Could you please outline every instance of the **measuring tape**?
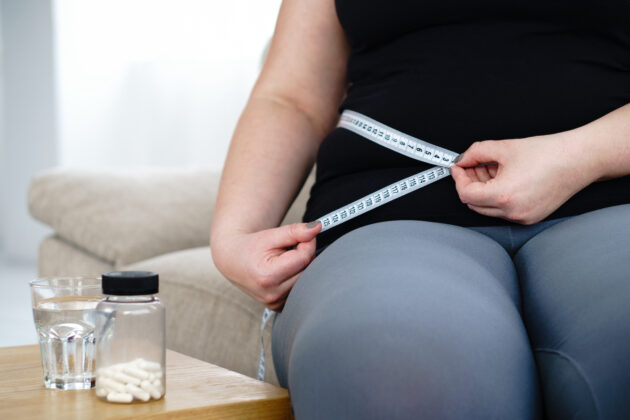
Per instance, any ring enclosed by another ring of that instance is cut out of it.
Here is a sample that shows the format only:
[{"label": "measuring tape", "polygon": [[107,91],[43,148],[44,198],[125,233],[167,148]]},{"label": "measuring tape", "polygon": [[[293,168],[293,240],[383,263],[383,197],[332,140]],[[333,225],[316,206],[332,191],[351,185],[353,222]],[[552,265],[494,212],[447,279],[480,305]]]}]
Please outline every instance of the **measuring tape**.
[{"label": "measuring tape", "polygon": [[[321,233],[376,208],[428,185],[450,175],[450,168],[459,154],[434,145],[401,132],[359,113],[349,110],[344,110],[339,120],[338,127],[349,130],[377,144],[416,160],[435,165],[431,168],[391,184],[327,214],[317,219],[322,223]],[[275,312],[265,307],[261,323],[261,344],[258,368],[257,379],[264,380],[265,374],[265,359],[263,334],[267,323]]]},{"label": "measuring tape", "polygon": [[453,165],[458,154],[446,149],[436,146],[387,126],[357,112],[345,110],[342,114],[338,125],[380,145],[416,160],[431,164],[438,165],[423,171],[382,188],[351,203],[325,215],[317,220],[322,223],[321,233],[376,208],[428,185],[450,175],[449,167]]}]

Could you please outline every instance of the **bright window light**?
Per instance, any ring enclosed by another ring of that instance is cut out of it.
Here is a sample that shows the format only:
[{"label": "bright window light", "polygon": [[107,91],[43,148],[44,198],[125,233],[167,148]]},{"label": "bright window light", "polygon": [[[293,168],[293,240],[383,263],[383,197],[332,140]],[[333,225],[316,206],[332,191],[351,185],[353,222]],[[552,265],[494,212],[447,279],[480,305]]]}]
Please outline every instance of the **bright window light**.
[{"label": "bright window light", "polygon": [[189,166],[221,167],[233,129],[259,71],[263,50],[272,35],[281,0],[56,0],[55,6],[56,45],[61,165],[74,167]]}]

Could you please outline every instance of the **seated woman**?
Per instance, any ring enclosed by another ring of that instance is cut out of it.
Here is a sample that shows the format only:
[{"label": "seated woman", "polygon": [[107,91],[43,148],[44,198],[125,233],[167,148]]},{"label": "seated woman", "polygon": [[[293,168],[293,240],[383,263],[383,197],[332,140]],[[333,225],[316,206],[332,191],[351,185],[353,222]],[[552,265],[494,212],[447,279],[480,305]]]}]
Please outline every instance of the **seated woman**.
[{"label": "seated woman", "polygon": [[[281,385],[288,386],[297,419],[495,418],[500,419],[567,418],[630,418],[630,196],[630,18],[628,1],[498,3],[331,0],[320,1],[284,0],[267,60],[233,136],[223,174],[211,234],[212,255],[218,268],[243,291],[278,313],[273,326],[273,359]],[[449,164],[451,176],[322,231],[323,216],[379,189],[428,168],[426,164],[375,143],[346,128],[335,126],[342,111],[352,110],[416,139],[462,154]],[[277,227],[315,162],[318,171],[303,220],[315,222]]]}]

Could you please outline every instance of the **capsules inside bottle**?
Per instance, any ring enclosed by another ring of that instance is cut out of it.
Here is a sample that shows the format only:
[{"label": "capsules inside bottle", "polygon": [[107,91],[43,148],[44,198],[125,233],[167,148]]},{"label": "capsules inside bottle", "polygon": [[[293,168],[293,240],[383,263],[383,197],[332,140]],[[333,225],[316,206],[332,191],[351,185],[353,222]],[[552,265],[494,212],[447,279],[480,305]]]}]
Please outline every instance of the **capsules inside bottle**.
[{"label": "capsules inside bottle", "polygon": [[161,398],[164,394],[164,371],[163,366],[159,363],[139,358],[130,362],[124,363],[119,363],[104,367],[100,367],[96,373],[96,395],[100,398],[110,402],[119,403],[130,403],[134,401],[139,401],[146,402],[152,399],[157,400]]},{"label": "capsules inside bottle", "polygon": [[165,309],[156,295],[158,291],[158,273],[137,271],[105,273],[102,277],[103,294],[107,296],[97,304],[95,329],[96,345],[96,395],[104,401],[119,403],[146,402],[163,398],[165,391]]}]

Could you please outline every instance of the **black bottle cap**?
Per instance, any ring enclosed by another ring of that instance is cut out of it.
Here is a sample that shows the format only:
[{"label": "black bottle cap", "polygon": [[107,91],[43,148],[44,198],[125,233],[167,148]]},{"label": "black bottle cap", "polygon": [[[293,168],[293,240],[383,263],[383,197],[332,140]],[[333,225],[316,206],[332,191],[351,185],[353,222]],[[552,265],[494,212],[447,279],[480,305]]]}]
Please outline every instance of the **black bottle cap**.
[{"label": "black bottle cap", "polygon": [[117,271],[107,273],[102,275],[102,288],[103,294],[110,295],[145,295],[158,293],[159,277],[157,273],[146,271]]}]

